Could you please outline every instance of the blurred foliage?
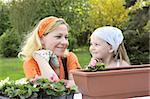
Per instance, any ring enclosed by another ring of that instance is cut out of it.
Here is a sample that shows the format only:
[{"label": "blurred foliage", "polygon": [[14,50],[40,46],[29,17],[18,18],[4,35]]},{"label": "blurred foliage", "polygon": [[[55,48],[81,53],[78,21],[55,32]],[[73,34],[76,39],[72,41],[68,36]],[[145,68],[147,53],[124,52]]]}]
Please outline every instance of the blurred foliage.
[{"label": "blurred foliage", "polygon": [[74,51],[72,50],[78,47],[77,43],[77,39],[71,36],[69,36],[69,48],[68,46],[69,51]]},{"label": "blurred foliage", "polygon": [[126,1],[126,5],[124,6],[129,7],[133,5],[134,5],[137,0],[124,0]]},{"label": "blurred foliage", "polygon": [[150,37],[150,16],[150,2],[147,2],[143,0],[139,0],[139,2],[136,2],[135,5],[130,7],[129,10],[129,15],[128,22],[125,24],[127,25],[125,31],[124,29],[125,43],[130,60],[132,64],[138,64],[149,63],[150,61],[149,47]]},{"label": "blurred foliage", "polygon": [[136,3],[129,8],[129,12],[133,13],[134,12],[135,12],[140,9],[144,9],[143,8],[150,5],[150,1],[146,0],[137,0],[139,1],[135,2]]},{"label": "blurred foliage", "polygon": [[22,37],[27,34],[29,30],[30,31],[33,27],[34,24],[35,26],[34,22],[36,19],[37,14],[37,10],[38,10],[40,5],[38,4],[37,0],[12,0],[12,2],[8,3],[9,7],[10,7],[9,12],[10,12],[9,15],[10,22],[12,26],[16,32],[17,33],[20,35],[20,38],[24,38]]},{"label": "blurred foliage", "polygon": [[[70,26],[71,28],[71,34],[74,35],[78,35],[82,29],[83,26],[85,26],[82,22],[82,21],[84,18],[86,13],[85,8],[87,8],[85,4],[86,0],[77,0],[73,1],[69,0],[12,0],[14,1],[10,3],[10,17],[11,23],[13,26],[17,31],[17,32],[21,34],[25,34],[33,28],[39,21],[40,20],[44,18],[44,17],[51,16],[61,17],[65,19]],[[77,28],[80,27],[82,27],[81,28]]]},{"label": "blurred foliage", "polygon": [[122,6],[126,3],[125,2],[124,0],[89,0],[89,4],[91,5],[91,8],[89,12],[89,16],[88,20],[90,24],[88,25],[90,25],[90,29],[94,29],[99,27],[108,25],[115,26],[121,28],[122,24],[123,23],[127,20],[128,16],[128,10],[124,8],[126,7]]},{"label": "blurred foliage", "polygon": [[8,10],[9,10],[7,5],[5,4],[1,1],[0,2],[0,37],[3,33],[4,32],[8,29],[7,28],[11,27],[10,26],[9,19],[9,14],[8,16],[9,12]]},{"label": "blurred foliage", "polygon": [[13,28],[12,30],[8,30],[1,35],[0,38],[0,54],[2,54],[2,56],[7,57],[13,57],[17,56],[19,49],[18,51],[20,43],[20,38],[19,38],[17,33],[15,32],[14,32]]},{"label": "blurred foliage", "polygon": [[126,31],[124,32],[125,38],[125,43],[126,47],[130,60],[132,64],[138,64],[149,63],[150,58],[149,51],[149,41],[150,37],[149,36],[149,32],[148,32],[141,34],[140,35],[137,31],[131,30]]}]

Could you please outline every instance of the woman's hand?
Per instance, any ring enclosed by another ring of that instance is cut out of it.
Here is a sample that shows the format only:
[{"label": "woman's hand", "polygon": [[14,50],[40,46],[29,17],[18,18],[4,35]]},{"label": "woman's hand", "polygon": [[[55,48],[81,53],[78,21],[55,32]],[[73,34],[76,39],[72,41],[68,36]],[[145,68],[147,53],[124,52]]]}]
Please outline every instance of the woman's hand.
[{"label": "woman's hand", "polygon": [[66,88],[70,88],[75,85],[75,84],[74,80],[65,80],[65,82]]},{"label": "woman's hand", "polygon": [[40,61],[42,57],[42,62],[43,60],[43,59],[47,62],[48,62],[52,64],[57,68],[59,67],[59,64],[57,56],[50,50],[41,50],[33,52],[33,57],[35,60],[39,60]]},{"label": "woman's hand", "polygon": [[41,75],[43,78],[47,78],[49,80],[53,82],[56,81],[60,80],[59,79],[57,75],[50,65],[49,62],[49,54],[53,54],[49,52],[51,51],[47,50],[39,50],[41,51],[36,51],[33,53],[33,57],[36,61],[38,64],[41,74]]},{"label": "woman's hand", "polygon": [[38,56],[40,56],[36,58],[40,58],[39,57],[44,59],[46,59],[44,60],[48,62],[50,58],[49,54],[50,55],[53,53],[49,50],[40,50],[38,51],[33,52],[33,57],[36,56],[34,57]]},{"label": "woman's hand", "polygon": [[48,57],[48,53],[46,52],[47,53],[43,53],[43,50],[39,50],[39,51],[32,52],[34,53],[32,55],[36,62],[44,62],[48,63],[49,59]]},{"label": "woman's hand", "polygon": [[41,79],[42,77],[38,75],[37,74],[34,78],[30,79],[30,82],[35,82],[37,80]]}]

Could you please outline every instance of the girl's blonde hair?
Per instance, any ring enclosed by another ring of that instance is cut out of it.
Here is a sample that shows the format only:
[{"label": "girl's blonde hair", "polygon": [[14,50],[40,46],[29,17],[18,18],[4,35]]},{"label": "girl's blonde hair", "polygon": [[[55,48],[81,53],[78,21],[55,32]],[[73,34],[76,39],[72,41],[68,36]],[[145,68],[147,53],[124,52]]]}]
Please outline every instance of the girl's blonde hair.
[{"label": "girl's blonde hair", "polygon": [[[18,55],[18,57],[23,59],[24,60],[32,58],[32,54],[33,52],[38,50],[41,49],[42,49],[42,45],[40,39],[43,35],[46,35],[52,31],[58,26],[62,24],[65,24],[68,28],[69,31],[69,27],[67,23],[61,18],[59,18],[51,16],[52,17],[47,17],[41,20],[35,27],[32,32],[29,33],[26,37],[26,39],[24,43],[23,44],[21,51]],[[65,53],[67,53],[67,51],[66,50],[64,54],[67,55]]]},{"label": "girl's blonde hair", "polygon": [[121,63],[123,60],[126,61],[129,65],[130,63],[130,61],[128,56],[123,42],[119,45],[119,47],[116,54],[115,53],[115,58],[117,61],[119,58]]}]

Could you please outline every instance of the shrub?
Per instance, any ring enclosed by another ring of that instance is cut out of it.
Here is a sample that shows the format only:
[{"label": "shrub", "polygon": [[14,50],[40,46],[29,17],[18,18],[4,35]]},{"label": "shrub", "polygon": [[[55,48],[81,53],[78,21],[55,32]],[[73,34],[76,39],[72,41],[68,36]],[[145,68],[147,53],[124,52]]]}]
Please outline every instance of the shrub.
[{"label": "shrub", "polygon": [[73,37],[70,36],[69,39],[69,48],[68,46],[69,51],[73,51],[73,49],[77,48],[77,39]]},{"label": "shrub", "polygon": [[144,64],[149,63],[150,58],[149,55],[149,34],[148,32],[140,34],[134,30],[129,30],[125,32],[124,31],[125,39],[125,43],[127,51],[128,54],[131,62],[131,64]]},{"label": "shrub", "polygon": [[4,35],[1,35],[0,40],[0,53],[3,55],[1,56],[8,57],[13,57],[17,56],[18,51],[20,43],[19,35],[18,34],[14,32],[13,28],[12,30],[7,30],[7,31],[2,34]]}]

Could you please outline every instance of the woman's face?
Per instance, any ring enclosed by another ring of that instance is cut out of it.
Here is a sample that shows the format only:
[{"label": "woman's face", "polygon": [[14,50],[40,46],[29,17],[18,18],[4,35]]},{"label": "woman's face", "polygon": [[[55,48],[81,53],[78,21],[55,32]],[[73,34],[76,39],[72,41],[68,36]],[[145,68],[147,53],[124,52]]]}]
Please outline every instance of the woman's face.
[{"label": "woman's face", "polygon": [[90,46],[89,50],[93,58],[98,59],[105,59],[110,53],[111,45],[108,44],[108,43],[101,39],[95,36],[91,36]]},{"label": "woman's face", "polygon": [[64,52],[67,48],[69,44],[68,39],[68,29],[66,25],[62,24],[62,25],[57,26],[53,31],[49,33],[45,36],[44,35],[41,39],[41,42],[44,48],[52,51],[58,56],[63,56]]}]

